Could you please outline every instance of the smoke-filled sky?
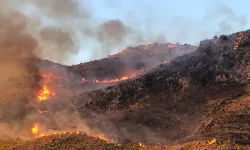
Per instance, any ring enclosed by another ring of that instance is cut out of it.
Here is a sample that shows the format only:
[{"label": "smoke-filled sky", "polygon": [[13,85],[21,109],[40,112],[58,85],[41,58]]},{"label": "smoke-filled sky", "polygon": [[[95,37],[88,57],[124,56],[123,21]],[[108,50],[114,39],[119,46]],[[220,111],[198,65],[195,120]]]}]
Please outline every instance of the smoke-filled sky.
[{"label": "smoke-filled sky", "polygon": [[[28,23],[32,23],[32,27],[37,26],[32,32],[40,31],[34,35],[39,42],[43,50],[41,54],[44,57],[56,62],[70,65],[102,58],[115,53],[126,47],[131,45],[148,44],[155,42],[169,42],[174,43],[178,42],[182,44],[186,43],[198,45],[199,41],[206,38],[211,38],[215,35],[224,34],[228,34],[249,28],[250,24],[248,22],[250,15],[248,8],[250,2],[247,0],[236,1],[236,0],[178,0],[138,0],[134,1],[130,0],[39,0],[35,2],[31,0],[21,0],[7,3],[13,3],[8,8],[20,11],[28,16],[30,20]],[[8,0],[0,0],[3,5]]]}]

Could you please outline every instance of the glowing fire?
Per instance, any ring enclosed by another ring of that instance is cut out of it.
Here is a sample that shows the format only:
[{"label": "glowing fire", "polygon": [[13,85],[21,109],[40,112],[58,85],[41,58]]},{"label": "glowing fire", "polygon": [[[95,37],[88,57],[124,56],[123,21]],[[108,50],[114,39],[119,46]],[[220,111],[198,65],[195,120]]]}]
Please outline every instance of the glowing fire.
[{"label": "glowing fire", "polygon": [[55,94],[55,93],[45,85],[43,85],[42,89],[39,91],[38,98],[40,101],[47,100],[51,97],[56,95]]},{"label": "glowing fire", "polygon": [[243,32],[240,32],[236,38],[235,40],[234,49],[237,49],[239,44],[240,43],[243,36]]},{"label": "glowing fire", "polygon": [[[38,137],[42,137],[52,135],[57,135],[72,134],[80,134],[80,132],[78,130],[74,131],[62,131],[58,132],[52,131],[54,132],[41,133],[40,130],[40,126],[39,124],[35,124],[31,127],[31,131],[34,136]],[[102,139],[106,141],[107,143],[108,139],[107,139],[102,136]]]},{"label": "glowing fire", "polygon": [[34,134],[38,134],[39,130],[39,125],[35,124],[37,125],[34,125],[31,129],[32,133]]},{"label": "glowing fire", "polygon": [[138,145],[141,147],[145,148],[147,146],[143,144],[144,143],[139,142]]},{"label": "glowing fire", "polygon": [[50,72],[47,73],[45,73],[41,75],[42,77],[48,79],[53,79],[51,78],[56,79],[66,79],[60,76],[57,76]]},{"label": "glowing fire", "polygon": [[[94,82],[99,83],[108,83],[117,82],[129,79],[130,78],[126,75],[127,76],[121,76],[123,77],[109,80],[104,80],[100,81],[98,80],[94,80]],[[131,75],[130,79],[132,77]]]},{"label": "glowing fire", "polygon": [[[91,82],[98,83],[112,83],[121,81],[128,80],[128,79],[136,77],[139,73],[134,73],[130,75],[131,76],[127,75],[123,76],[119,78],[106,80],[94,80]],[[84,78],[82,78],[82,82],[84,82],[89,81]]]},{"label": "glowing fire", "polygon": [[166,64],[168,62],[165,60],[164,59],[163,64]]},{"label": "glowing fire", "polygon": [[214,138],[211,140],[207,141],[209,145],[210,143],[210,145],[216,142],[216,139]]},{"label": "glowing fire", "polygon": [[31,130],[32,134],[40,137],[46,136],[42,133],[38,133],[40,132],[40,125],[38,124],[34,124],[31,128]]},{"label": "glowing fire", "polygon": [[108,143],[110,143],[110,140],[107,138],[101,135],[98,135],[98,138],[107,142]]},{"label": "glowing fire", "polygon": [[168,48],[174,48],[176,46],[173,44],[168,44]]},{"label": "glowing fire", "polygon": [[56,85],[55,80],[59,80],[58,79],[60,80],[65,78],[58,76],[56,76],[50,72],[47,73],[41,75],[43,79],[43,83],[42,87],[38,93],[37,98],[38,99],[41,101],[46,100],[47,100],[53,96],[55,96],[55,93],[49,85],[54,84],[52,85],[60,86],[62,85]]}]

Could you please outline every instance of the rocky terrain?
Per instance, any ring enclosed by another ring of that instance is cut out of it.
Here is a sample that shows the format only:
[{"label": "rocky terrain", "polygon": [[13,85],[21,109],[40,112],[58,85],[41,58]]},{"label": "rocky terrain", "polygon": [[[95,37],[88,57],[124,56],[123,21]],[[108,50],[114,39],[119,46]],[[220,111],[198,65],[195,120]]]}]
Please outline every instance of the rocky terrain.
[{"label": "rocky terrain", "polygon": [[[40,121],[45,122],[47,127],[61,129],[69,124],[65,120],[58,123],[52,123],[58,121],[53,116],[59,117],[57,112],[68,120],[74,121],[73,115],[76,111],[80,118],[88,128],[81,131],[87,134],[79,133],[70,133],[50,135],[23,142],[23,140],[3,140],[0,143],[2,149],[181,149],[185,150],[192,149],[250,149],[250,134],[249,130],[250,122],[250,105],[249,88],[248,84],[250,76],[249,71],[250,49],[250,30],[248,30],[228,35],[223,35],[207,40],[201,41],[199,47],[194,51],[195,47],[183,45],[192,49],[186,53],[182,53],[174,51],[169,52],[160,60],[161,53],[150,55],[162,46],[159,44],[152,44],[150,48],[155,47],[156,50],[147,51],[145,47],[141,46],[143,50],[126,50],[119,54],[100,60],[69,67],[68,71],[80,77],[82,76],[89,79],[108,79],[112,77],[119,77],[130,71],[139,70],[142,68],[148,70],[136,78],[132,78],[106,87],[88,91],[83,91],[73,92],[67,96],[55,97],[38,105],[47,111],[39,115]],[[130,61],[134,59],[143,61],[144,56],[148,55],[152,56],[147,58],[147,65],[131,65],[138,67],[132,68],[126,63],[127,70],[121,67],[125,65],[119,62],[127,63],[122,59]],[[92,135],[92,130],[99,131],[105,136],[105,140]],[[24,113],[22,117],[12,114],[11,117],[20,119],[24,123],[28,118],[24,116],[30,113]],[[1,107],[5,107],[13,108],[12,105],[5,104]],[[156,63],[160,64],[154,67],[146,67]],[[167,58],[169,58],[167,63],[160,63]],[[1,114],[1,121],[5,121],[3,116]],[[64,112],[65,107],[69,113]],[[152,61],[158,58],[158,62]],[[101,66],[103,71],[99,72]],[[56,89],[57,93],[61,89]],[[133,54],[140,53],[140,55]]]}]

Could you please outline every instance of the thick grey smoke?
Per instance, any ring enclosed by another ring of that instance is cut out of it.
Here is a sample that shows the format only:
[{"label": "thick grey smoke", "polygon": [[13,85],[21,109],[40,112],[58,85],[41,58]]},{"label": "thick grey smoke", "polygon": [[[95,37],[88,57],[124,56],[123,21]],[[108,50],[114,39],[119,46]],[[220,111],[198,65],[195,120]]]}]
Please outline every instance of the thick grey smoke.
[{"label": "thick grey smoke", "polygon": [[27,28],[27,18],[23,15],[19,13],[13,12],[8,12],[6,13],[0,13],[0,37],[1,35],[0,42],[0,57],[1,65],[0,69],[2,69],[1,76],[1,80],[4,81],[10,78],[20,78],[29,85],[34,86],[40,83],[38,77],[40,73],[38,68],[39,62],[37,58],[36,51],[38,44],[37,40],[33,36],[26,32]]},{"label": "thick grey smoke", "polygon": [[85,35],[89,36],[89,38],[94,38],[96,42],[98,42],[100,45],[101,46],[99,51],[100,53],[99,57],[102,57],[113,52],[111,51],[118,46],[123,44],[126,38],[132,31],[132,29],[121,22],[121,20],[117,19],[115,20],[110,20],[106,21],[98,26],[97,27],[96,29],[92,29],[90,28],[86,30],[84,30]]},{"label": "thick grey smoke", "polygon": [[47,56],[47,57],[49,60],[53,60],[53,58],[57,58],[57,61],[60,62],[66,62],[68,58],[69,60],[69,55],[76,55],[78,52],[79,47],[77,46],[76,42],[73,38],[74,33],[71,32],[64,29],[59,28],[55,26],[48,26],[46,27],[41,29],[40,31],[41,41],[40,41],[44,46],[43,45],[42,55]]},{"label": "thick grey smoke", "polygon": [[36,0],[38,1],[34,1],[35,5],[39,8],[47,14],[45,15],[51,16],[53,17],[62,19],[63,18],[69,18],[84,17],[88,17],[88,12],[81,12],[84,10],[80,10],[78,3],[72,0]]},{"label": "thick grey smoke", "polygon": [[[28,101],[27,100],[32,98],[40,87],[40,67],[39,69],[40,62],[36,54],[36,51],[38,47],[38,41],[32,35],[27,32],[28,28],[28,23],[27,18],[23,14],[16,12],[11,12],[0,12],[0,66],[0,72],[1,70],[0,79],[0,98],[1,96],[0,105],[0,118],[1,122],[0,124],[1,136],[7,135],[12,129],[16,129],[20,126],[21,122],[17,123],[19,119],[24,117],[32,109],[31,105],[27,105]],[[22,129],[19,133],[23,132]]]},{"label": "thick grey smoke", "polygon": [[[45,1],[41,0],[37,1],[26,0],[22,1],[12,1],[2,0],[1,3],[6,6],[1,13],[3,16],[8,13],[13,13],[14,11],[16,15],[22,15],[26,19],[24,23],[25,23],[25,30],[37,40],[37,46],[36,53],[39,57],[52,60],[59,63],[67,64],[71,60],[71,56],[77,54],[79,49],[79,44],[77,40],[76,34],[76,30],[72,30],[73,27],[68,25],[64,26],[65,22],[71,22],[78,17],[83,18],[89,16],[83,13],[78,6],[78,4],[73,1],[69,0],[64,0],[60,1],[56,0],[49,1],[45,0]],[[53,19],[56,24],[51,25],[44,24],[44,19]],[[30,9],[36,12],[29,14],[25,14],[21,13],[21,11]],[[12,31],[15,32],[15,30]]]},{"label": "thick grey smoke", "polygon": [[102,43],[106,43],[106,42],[111,44],[116,43],[121,43],[124,39],[125,36],[131,32],[131,30],[130,28],[125,26],[121,21],[117,19],[118,20],[110,20],[106,22],[105,22],[98,27],[97,33],[96,37],[98,41]]}]

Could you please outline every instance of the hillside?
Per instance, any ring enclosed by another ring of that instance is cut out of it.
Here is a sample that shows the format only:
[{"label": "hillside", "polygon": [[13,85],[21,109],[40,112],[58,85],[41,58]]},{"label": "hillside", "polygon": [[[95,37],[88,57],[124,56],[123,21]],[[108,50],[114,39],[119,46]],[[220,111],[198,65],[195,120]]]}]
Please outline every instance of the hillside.
[{"label": "hillside", "polygon": [[[250,122],[250,99],[249,86],[250,34],[250,30],[227,35],[223,35],[217,38],[201,41],[199,46],[196,51],[191,51],[187,54],[176,57],[169,57],[171,61],[167,63],[161,63],[140,75],[136,78],[132,78],[109,86],[109,87],[86,91],[80,90],[76,92],[73,84],[63,90],[61,88],[55,89],[56,96],[49,97],[45,100],[36,104],[39,109],[43,109],[43,113],[35,112],[36,108],[32,109],[30,104],[19,102],[23,105],[18,105],[25,112],[20,116],[13,113],[3,116],[0,119],[7,123],[18,120],[22,123],[23,130],[28,126],[24,123],[30,123],[39,122],[41,125],[41,133],[44,136],[27,142],[17,141],[2,141],[11,149],[52,149],[161,149],[245,149],[249,148],[250,140],[250,134],[249,130]],[[126,58],[136,52],[136,50],[126,50],[125,52],[102,60],[70,67],[69,72],[73,68],[74,72],[79,76],[84,75],[85,70],[96,72],[100,69],[91,66],[105,65],[103,67],[115,66],[114,60]],[[49,130],[56,130],[62,132],[69,129],[72,130],[79,130],[87,134],[49,134]],[[6,108],[4,112],[5,113],[16,108],[16,103],[7,103],[1,107]],[[145,46],[142,51],[139,56],[144,56]],[[100,134],[105,136],[105,140],[99,136]],[[171,56],[176,56],[181,53],[173,52],[176,54]],[[7,120],[5,116],[9,116]],[[101,78],[102,75],[97,75]]]},{"label": "hillside", "polygon": [[118,54],[112,55],[106,58],[76,65],[71,66],[69,70],[83,77],[87,80],[106,80],[119,79],[124,76],[133,77],[143,73],[143,71],[148,70],[158,65],[166,63],[170,61],[174,58],[180,55],[194,51],[197,47],[186,44],[184,45],[167,43],[163,44],[154,43],[147,45],[141,45],[133,47],[128,47],[123,50]]},{"label": "hillside", "polygon": [[[239,33],[221,37],[217,39],[201,41],[199,48],[195,52],[178,57],[171,62],[154,69],[151,73],[146,74],[137,79],[122,83],[116,86],[89,92],[85,92],[78,96],[75,96],[74,100],[79,110],[84,117],[98,117],[98,114],[105,115],[117,128],[117,134],[121,135],[125,138],[130,138],[139,139],[147,143],[155,143],[160,142],[158,138],[154,139],[155,137],[159,137],[163,143],[176,143],[189,140],[194,140],[218,137],[222,141],[231,138],[240,143],[244,140],[244,143],[249,143],[242,137],[244,131],[244,137],[249,137],[248,128],[245,124],[249,124],[248,119],[249,115],[244,113],[248,108],[241,110],[244,112],[233,112],[225,107],[232,105],[239,105],[241,100],[240,96],[247,97],[247,93],[245,92],[247,80],[247,68],[249,56],[248,44],[250,31],[243,32],[241,41],[236,49],[234,48],[235,40]],[[143,128],[145,128],[154,134],[153,139],[144,134]],[[121,128],[126,128],[126,134],[121,131]],[[239,120],[244,120],[241,125]],[[98,113],[94,116],[92,112]],[[231,120],[227,118],[236,118]],[[94,126],[91,120],[91,126]],[[242,132],[242,136],[238,135]],[[100,129],[99,121],[98,125]]]},{"label": "hillside", "polygon": [[162,44],[156,43],[146,45],[141,45],[133,47],[128,47],[123,50],[117,54],[102,59],[71,66],[66,66],[62,65],[46,60],[41,60],[39,65],[43,73],[50,72],[57,76],[67,78],[71,81],[63,84],[66,86],[70,86],[72,88],[77,86],[83,90],[90,90],[107,87],[115,84],[121,81],[132,79],[144,74],[154,68],[162,64],[165,64],[178,56],[195,51],[197,47],[191,45],[185,44],[184,45],[167,43]]}]

